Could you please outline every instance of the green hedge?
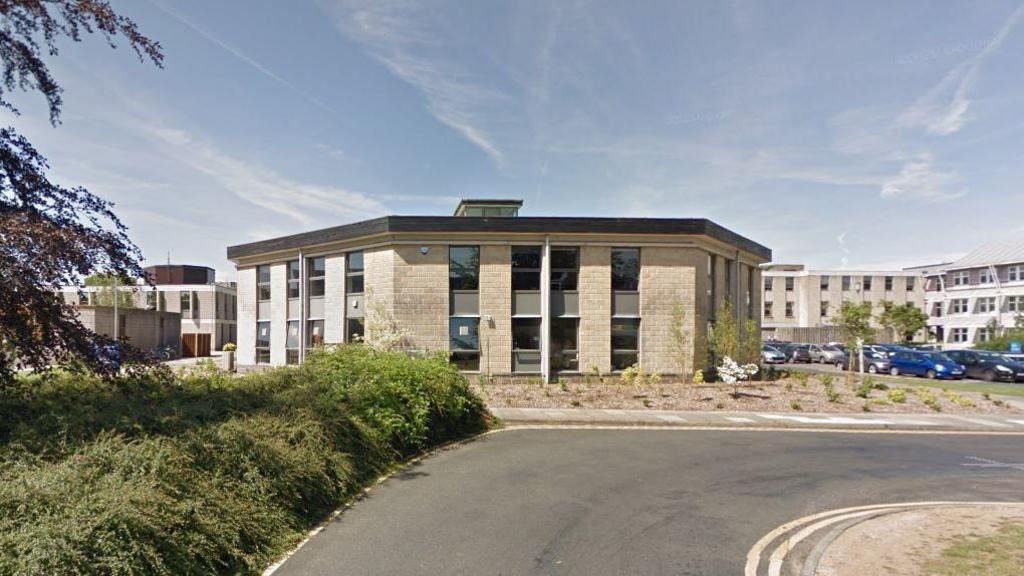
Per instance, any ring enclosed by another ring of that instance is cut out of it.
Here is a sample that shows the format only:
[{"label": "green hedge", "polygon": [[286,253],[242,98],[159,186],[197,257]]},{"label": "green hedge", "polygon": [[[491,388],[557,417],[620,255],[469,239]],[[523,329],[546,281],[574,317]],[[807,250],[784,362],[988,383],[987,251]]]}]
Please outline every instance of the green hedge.
[{"label": "green hedge", "polygon": [[470,392],[466,379],[442,358],[414,359],[401,354],[376,352],[361,345],[314,353],[305,366],[234,378],[214,373],[192,375],[173,382],[139,379],[117,383],[69,374],[27,378],[0,392],[0,574],[220,574],[257,573],[301,538],[310,527],[399,460],[438,443],[483,430],[487,417],[482,402]]}]

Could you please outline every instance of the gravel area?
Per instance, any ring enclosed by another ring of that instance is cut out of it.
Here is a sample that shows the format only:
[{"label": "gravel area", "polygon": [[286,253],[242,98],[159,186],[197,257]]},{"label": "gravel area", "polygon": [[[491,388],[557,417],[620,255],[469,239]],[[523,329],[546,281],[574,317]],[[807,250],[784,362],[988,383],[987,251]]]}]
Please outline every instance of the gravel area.
[{"label": "gravel area", "polygon": [[864,412],[893,413],[931,413],[1008,415],[1024,413],[980,394],[950,391],[920,386],[889,386],[877,380],[868,379],[876,385],[869,390],[856,379],[839,376],[810,375],[806,377],[792,377],[772,382],[756,382],[737,387],[725,384],[656,383],[627,384],[614,377],[589,378],[578,381],[544,384],[538,379],[522,379],[511,381],[476,382],[472,385],[491,407],[538,408],[588,408],[643,409],[698,411],[703,410],[837,413]]},{"label": "gravel area", "polygon": [[863,575],[922,576],[932,573],[923,567],[930,562],[938,562],[943,550],[959,538],[968,537],[975,538],[993,534],[1006,522],[1024,523],[1024,506],[1007,504],[1001,507],[986,506],[976,507],[968,506],[917,510],[884,516],[858,524],[847,530],[829,546],[817,567],[815,576],[859,576]]}]

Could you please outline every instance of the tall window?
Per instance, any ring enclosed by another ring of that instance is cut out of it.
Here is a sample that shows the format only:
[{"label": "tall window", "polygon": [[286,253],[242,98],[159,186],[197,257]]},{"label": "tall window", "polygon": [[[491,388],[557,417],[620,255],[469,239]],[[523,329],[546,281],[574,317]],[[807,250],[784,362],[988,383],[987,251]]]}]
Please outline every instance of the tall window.
[{"label": "tall window", "polygon": [[577,290],[578,284],[579,262],[579,253],[577,248],[551,248],[551,280],[550,285],[552,291],[573,291]]},{"label": "tall window", "polygon": [[155,289],[146,292],[146,303],[147,309],[152,310],[156,310],[158,301],[158,293]]},{"label": "tall window", "polygon": [[726,300],[731,303],[734,301],[734,272],[735,262],[729,259],[725,259],[725,268],[724,270],[725,276],[724,280],[725,284],[725,288]]},{"label": "tall window", "polygon": [[906,286],[906,291],[913,291],[915,288],[915,278],[913,277],[907,277],[905,278]]},{"label": "tall window", "polygon": [[970,276],[968,271],[958,271],[953,274],[953,286],[964,286],[969,285]]},{"label": "tall window", "polygon": [[611,268],[612,266],[612,291],[639,291],[640,265],[640,252],[639,248],[616,248],[612,250]]},{"label": "tall window", "polygon": [[788,319],[792,319],[794,316],[794,309],[793,302],[787,301],[785,304],[785,317]]},{"label": "tall window", "polygon": [[578,297],[575,293],[578,288],[579,262],[579,249],[575,247],[554,247],[550,249],[551,258],[550,269],[551,279],[550,284],[551,292],[551,315],[549,365],[550,370],[554,372],[574,372],[579,370],[578,357],[579,305]]},{"label": "tall window", "polygon": [[765,292],[769,292],[773,290],[773,277],[769,276],[763,276],[763,286]]},{"label": "tall window", "polygon": [[326,275],[325,262],[325,257],[321,256],[307,259],[308,289],[308,294],[310,298],[324,297],[325,292],[325,279]]},{"label": "tall window", "polygon": [[[358,251],[348,253],[345,260],[346,272],[345,289],[347,300],[359,303],[364,293],[365,277],[364,252]],[[362,307],[355,307],[349,306],[346,316],[346,338],[348,342],[358,342],[363,340],[365,336],[364,311]]]},{"label": "tall window", "polygon": [[542,371],[541,358],[541,308],[540,301],[542,250],[541,246],[512,246],[511,251],[511,275],[513,295],[512,342],[512,367],[514,372],[538,373]]},{"label": "tall window", "polygon": [[851,276],[844,275],[841,279],[841,285],[842,291],[850,291],[851,287]]},{"label": "tall window", "polygon": [[956,343],[963,343],[968,341],[968,328],[952,328],[950,331],[950,341]]},{"label": "tall window", "polygon": [[579,317],[557,317],[552,319],[550,339],[551,343],[550,366],[552,371],[579,371],[578,356],[578,341]]},{"label": "tall window", "polygon": [[613,318],[611,329],[612,361],[612,370],[623,370],[637,364],[639,359],[639,342],[640,318]]},{"label": "tall window", "polygon": [[512,247],[511,252],[512,280],[512,291],[540,291],[542,250],[541,246],[526,246],[524,247]]},{"label": "tall window", "polygon": [[257,266],[257,283],[258,301],[269,301],[271,298],[271,289],[270,266],[266,265]]},{"label": "tall window", "polygon": [[192,303],[192,293],[188,291],[180,291],[180,313],[182,319],[189,319],[193,318]]},{"label": "tall window", "polygon": [[297,260],[288,262],[287,267],[288,273],[287,282],[288,290],[287,294],[289,299],[298,299],[300,296],[300,262]]},{"label": "tall window", "polygon": [[773,318],[773,306],[772,308],[773,303],[770,301],[763,301],[763,314],[764,318],[769,319]]},{"label": "tall window", "polygon": [[830,277],[826,275],[822,275],[820,278],[820,290],[826,291],[829,289]]},{"label": "tall window", "polygon": [[932,311],[931,315],[934,317],[943,317],[943,306],[941,302],[934,302],[932,306]]},{"label": "tall window", "polygon": [[1024,266],[1020,265],[1016,265],[1008,267],[1007,272],[1007,281],[1011,282],[1024,280]]},{"label": "tall window", "polygon": [[994,335],[992,327],[981,327],[976,330],[976,342],[987,342],[993,339]]},{"label": "tall window", "polygon": [[786,277],[785,280],[785,290],[788,292],[792,292],[794,289],[795,279],[792,277]]},{"label": "tall window", "polygon": [[299,348],[301,340],[300,335],[300,321],[296,320],[287,321],[286,330],[286,364],[297,364],[299,361]]},{"label": "tall window", "polygon": [[964,314],[968,312],[968,299],[953,299],[949,301],[949,314]]},{"label": "tall window", "polygon": [[991,284],[993,281],[991,270],[987,268],[979,269],[979,284]]},{"label": "tall window", "polygon": [[268,364],[270,361],[270,346],[271,342],[270,335],[270,321],[257,321],[256,353],[256,364]]},{"label": "tall window", "polygon": [[479,246],[450,246],[449,252],[450,330],[449,328],[450,341],[449,345],[451,361],[461,370],[476,371],[480,369],[479,312]]},{"label": "tall window", "polygon": [[361,251],[348,253],[346,257],[346,294],[363,294],[364,290],[364,253]]},{"label": "tall window", "polygon": [[884,287],[885,291],[892,291],[893,289],[893,285],[894,281],[892,276],[885,276],[884,279]]},{"label": "tall window", "polygon": [[316,320],[307,320],[307,348],[313,348],[323,346],[324,342],[324,319],[318,319]]},{"label": "tall window", "polygon": [[820,318],[827,318],[829,315],[829,301],[820,301]]},{"label": "tall window", "polygon": [[869,276],[862,276],[862,286],[864,291],[870,291],[873,286],[873,277]]},{"label": "tall window", "polygon": [[613,370],[622,370],[639,363],[639,332],[640,328],[639,287],[641,262],[639,248],[614,248],[611,253],[613,312],[611,331],[612,365]]}]

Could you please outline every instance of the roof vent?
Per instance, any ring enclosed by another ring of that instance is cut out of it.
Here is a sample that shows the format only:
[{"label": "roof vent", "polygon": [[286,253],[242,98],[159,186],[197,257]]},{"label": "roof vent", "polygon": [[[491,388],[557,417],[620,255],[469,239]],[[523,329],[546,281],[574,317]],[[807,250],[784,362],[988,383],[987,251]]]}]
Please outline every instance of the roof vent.
[{"label": "roof vent", "polygon": [[514,217],[518,216],[519,210],[523,204],[523,200],[509,199],[462,199],[455,211],[454,216],[459,217]]}]

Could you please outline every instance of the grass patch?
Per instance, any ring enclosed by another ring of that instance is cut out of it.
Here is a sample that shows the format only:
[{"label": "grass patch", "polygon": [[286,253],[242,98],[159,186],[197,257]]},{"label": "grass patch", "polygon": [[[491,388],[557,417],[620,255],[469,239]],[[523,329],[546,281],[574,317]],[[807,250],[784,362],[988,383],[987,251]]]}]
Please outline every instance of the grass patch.
[{"label": "grass patch", "polygon": [[194,373],[171,382],[154,378],[107,382],[87,376],[65,374],[24,378],[0,392],[0,574],[258,574],[336,507],[404,459],[436,445],[486,428],[484,404],[470,392],[467,380],[443,358],[413,359],[402,354],[376,352],[360,345],[313,353],[304,366],[235,378],[211,371]]},{"label": "grass patch", "polygon": [[[981,394],[1000,395],[1015,397],[1024,398],[1024,384],[994,383],[966,381],[935,381],[924,385],[963,392],[969,392]],[[923,384],[919,379],[916,384]]]},{"label": "grass patch", "polygon": [[923,573],[938,576],[958,576],[970,574],[993,576],[1016,576],[1024,573],[1024,523],[1003,523],[997,533],[988,536],[976,537],[966,536],[956,539],[954,543],[943,551],[940,558],[928,562],[924,568]]}]

